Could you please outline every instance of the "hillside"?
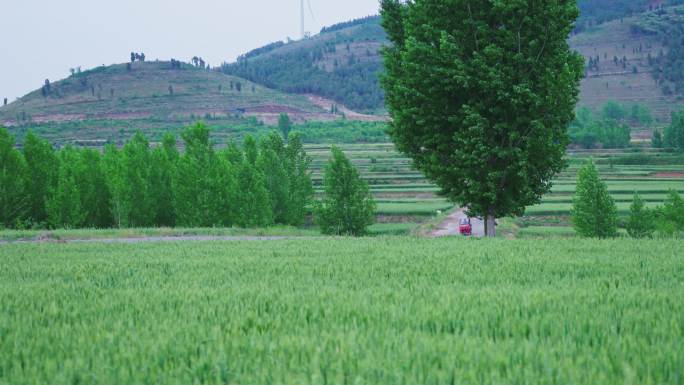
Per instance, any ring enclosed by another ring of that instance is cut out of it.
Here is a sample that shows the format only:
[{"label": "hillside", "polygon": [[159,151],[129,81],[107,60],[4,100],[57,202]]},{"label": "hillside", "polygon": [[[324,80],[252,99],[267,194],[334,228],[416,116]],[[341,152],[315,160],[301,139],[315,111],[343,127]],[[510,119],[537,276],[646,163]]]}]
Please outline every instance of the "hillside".
[{"label": "hillside", "polygon": [[312,120],[330,120],[339,118],[304,96],[280,92],[241,78],[184,64],[178,68],[165,61],[133,63],[129,69],[127,64],[104,66],[78,73],[32,92],[0,109],[0,124],[13,128],[19,136],[29,126],[48,138],[55,131],[72,130],[72,135],[61,132],[60,137],[69,136],[90,139],[107,139],[118,135],[119,130],[136,127],[148,132],[171,126],[181,126],[199,118],[218,121],[238,122],[247,120],[274,123],[281,112],[289,113],[295,121]]},{"label": "hillside", "polygon": [[[275,43],[244,55],[237,62],[223,65],[222,69],[225,73],[240,76],[265,85],[288,92],[317,94],[358,110],[383,112],[383,99],[377,76],[382,72],[382,58],[378,50],[387,42],[379,17],[370,17],[322,29],[321,33],[309,39],[287,43]],[[644,0],[587,0],[578,2],[582,12],[576,33],[570,39],[570,44],[587,58],[600,56],[599,66],[587,70],[587,77],[583,83],[580,104],[598,110],[607,100],[615,100],[627,104],[642,103],[651,108],[657,124],[661,125],[669,121],[671,111],[681,103],[677,96],[666,94],[654,80],[652,64],[648,62],[648,53],[654,56],[668,49],[657,34],[638,28],[659,13],[672,14],[678,12],[678,7],[659,7],[664,1]],[[660,23],[681,24],[679,18],[661,17]],[[667,4],[681,2],[676,0]],[[624,66],[621,59],[626,59]]]},{"label": "hillside", "polygon": [[383,109],[383,96],[377,76],[382,70],[382,60],[379,50],[387,41],[379,16],[375,16],[331,26],[323,29],[321,33],[308,39],[287,43],[277,42],[250,52],[239,58],[237,62],[222,65],[221,69],[225,73],[246,78],[273,88],[292,93],[314,94],[331,99],[352,109],[367,112],[376,112]]}]

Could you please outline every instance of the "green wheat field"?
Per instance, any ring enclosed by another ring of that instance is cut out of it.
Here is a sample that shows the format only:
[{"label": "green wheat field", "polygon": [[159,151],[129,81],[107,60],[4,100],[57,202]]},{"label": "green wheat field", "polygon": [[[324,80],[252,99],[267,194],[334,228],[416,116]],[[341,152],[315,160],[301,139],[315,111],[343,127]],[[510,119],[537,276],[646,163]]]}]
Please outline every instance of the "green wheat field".
[{"label": "green wheat field", "polygon": [[544,242],[530,240],[421,239],[409,237],[383,237],[368,239],[309,238],[269,241],[114,244],[90,243],[0,244],[0,384],[401,384],[684,384],[684,257],[681,241],[656,241],[555,239]]}]

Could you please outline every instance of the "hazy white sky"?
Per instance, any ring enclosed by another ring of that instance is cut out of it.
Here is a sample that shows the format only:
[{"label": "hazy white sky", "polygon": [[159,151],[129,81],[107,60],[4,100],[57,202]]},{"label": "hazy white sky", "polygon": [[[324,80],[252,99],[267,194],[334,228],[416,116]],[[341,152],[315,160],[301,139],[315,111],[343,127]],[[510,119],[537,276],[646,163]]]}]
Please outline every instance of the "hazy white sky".
[{"label": "hazy white sky", "polygon": [[[127,62],[131,51],[146,53],[147,60],[176,58],[186,61],[193,56],[200,56],[213,66],[225,61],[233,61],[240,54],[273,41],[299,37],[299,0],[10,0],[0,0],[0,99],[6,97],[11,101],[41,86],[46,78],[55,81],[68,76],[69,68],[81,66],[84,70],[98,65]],[[314,19],[306,8],[306,30],[316,33],[324,26],[377,13],[379,0],[310,0]]]}]

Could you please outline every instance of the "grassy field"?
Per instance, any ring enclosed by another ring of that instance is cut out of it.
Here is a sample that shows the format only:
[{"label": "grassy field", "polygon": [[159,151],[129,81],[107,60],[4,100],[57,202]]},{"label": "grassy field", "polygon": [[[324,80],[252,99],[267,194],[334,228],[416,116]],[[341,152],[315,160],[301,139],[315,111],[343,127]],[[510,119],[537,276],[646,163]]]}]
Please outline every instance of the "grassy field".
[{"label": "grassy field", "polygon": [[205,242],[108,245],[98,244],[0,244],[0,384],[344,384],[486,384],[681,384],[684,379],[684,262],[679,241],[627,241],[557,240],[553,242],[450,239],[429,240],[407,237],[366,239],[317,239],[258,242]]}]

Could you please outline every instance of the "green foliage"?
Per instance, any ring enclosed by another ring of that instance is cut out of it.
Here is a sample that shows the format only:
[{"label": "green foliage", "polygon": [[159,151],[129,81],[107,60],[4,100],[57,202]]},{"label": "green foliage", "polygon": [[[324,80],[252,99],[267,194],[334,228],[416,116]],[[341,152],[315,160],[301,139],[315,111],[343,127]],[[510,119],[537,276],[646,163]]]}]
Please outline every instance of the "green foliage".
[{"label": "green foliage", "polygon": [[675,148],[681,151],[684,151],[684,109],[683,111],[672,113],[672,121],[670,125],[665,129],[664,134],[664,141],[665,145]]},{"label": "green foliage", "polygon": [[289,115],[282,113],[284,114],[280,114],[278,122],[278,128],[282,135],[282,138],[286,140],[289,136],[289,134],[292,128],[292,123],[289,117]]},{"label": "green foliage", "polygon": [[657,216],[658,222],[657,226],[659,234],[666,236],[676,236],[684,231],[684,199],[682,199],[678,192],[671,189],[662,207],[658,209]]},{"label": "green foliage", "polygon": [[312,200],[314,193],[310,172],[311,159],[306,153],[303,147],[301,138],[299,134],[295,133],[289,135],[287,148],[285,150],[285,168],[288,178],[288,211],[285,223],[294,226],[299,226],[303,224],[307,213],[307,206]]},{"label": "green foliage", "polygon": [[111,197],[102,165],[100,153],[95,150],[89,149],[80,150],[80,156],[76,164],[76,168],[74,177],[78,188],[80,199],[80,209],[84,216],[84,223],[91,227],[100,228],[107,228],[112,226],[114,221],[109,204]]},{"label": "green foliage", "polygon": [[175,137],[170,134],[166,134],[163,139],[162,145],[153,150],[151,158],[150,182],[151,194],[154,197],[153,202],[153,211],[155,214],[155,223],[160,226],[172,227],[176,225],[176,212],[173,185],[179,157]]},{"label": "green foliage", "polygon": [[47,203],[47,207],[49,222],[51,226],[61,228],[77,228],[81,226],[86,218],[86,214],[82,209],[79,187],[76,180],[78,172],[79,155],[77,150],[72,147],[68,146],[60,152],[60,156],[58,178],[56,189],[48,198]]},{"label": "green foliage", "polygon": [[[106,146],[103,155],[92,149],[79,149],[69,146],[55,154],[50,145],[32,134],[28,134],[24,157],[14,148],[13,140],[6,130],[0,130],[1,189],[0,202],[3,208],[0,227],[21,228],[29,225],[35,227],[71,228],[84,227],[96,228],[168,226],[206,227],[239,225],[245,227],[267,226],[272,224],[303,225],[313,194],[313,190],[309,166],[311,161],[304,151],[300,135],[292,133],[288,145],[274,130],[259,143],[252,137],[247,137],[242,151],[233,143],[217,154],[209,140],[209,128],[201,122],[185,129],[181,134],[186,151],[180,156],[174,135],[166,134],[161,144],[152,149],[146,137],[139,132],[119,150],[114,144]],[[27,180],[46,191],[35,194],[45,200],[45,217],[41,217],[40,208],[32,210],[30,197],[24,184]],[[53,171],[55,182],[49,181]],[[45,183],[35,183],[37,178]]]},{"label": "green foliage", "polygon": [[25,216],[29,213],[31,202],[27,197],[27,180],[31,177],[27,173],[26,163],[20,153],[14,147],[14,139],[5,128],[0,126],[0,227],[5,227],[9,228],[17,226],[20,221],[24,220]]},{"label": "green foliage", "polygon": [[30,208],[29,217],[35,221],[35,224],[43,224],[47,223],[47,216],[46,201],[51,191],[56,188],[59,165],[59,161],[51,145],[46,141],[39,138],[30,131],[24,141],[23,152],[27,167],[27,172],[31,177],[26,179],[27,185],[27,191],[30,202]]},{"label": "green foliage", "polygon": [[598,172],[593,161],[589,160],[579,171],[577,185],[575,195],[573,199],[572,216],[573,225],[577,233],[581,236],[586,237],[609,238],[617,235],[617,208],[614,201],[608,192],[606,185],[599,177]]},{"label": "green foliage", "polygon": [[[235,192],[235,177],[231,166],[228,161],[216,155],[209,141],[209,130],[204,124],[198,123],[187,128],[181,135],[185,143],[185,152],[178,161],[176,178],[173,183],[173,196],[178,225],[189,227],[214,226],[231,226],[234,221],[234,209],[231,205],[232,199],[231,193]],[[249,194],[249,190],[244,193]]]},{"label": "green foliage", "polygon": [[239,167],[238,178],[238,193],[236,199],[237,205],[236,224],[242,227],[260,227],[267,226],[273,223],[273,213],[270,200],[269,193],[266,186],[265,178],[261,170],[256,167],[256,165],[249,161],[248,156]]},{"label": "green foliage", "polygon": [[358,172],[343,152],[336,147],[332,147],[332,158],[326,167],[324,181],[324,198],[316,206],[316,220],[324,234],[361,236],[367,234],[367,227],[373,223],[376,205],[366,183],[360,177]]},{"label": "green foliage", "polygon": [[152,211],[152,197],[150,193],[150,187],[149,180],[151,159],[149,141],[138,131],[130,141],[125,144],[121,152],[121,176],[122,190],[123,224],[126,227],[146,227],[153,224],[154,214]]},{"label": "green foliage", "polygon": [[393,45],[384,50],[386,75],[383,80],[388,108],[392,118],[390,135],[400,151],[410,156],[418,169],[439,186],[446,197],[469,208],[470,215],[492,218],[523,214],[526,206],[534,204],[550,189],[552,177],[564,168],[563,157],[568,143],[567,128],[574,116],[584,64],[581,56],[570,50],[567,41],[578,13],[574,0],[543,2],[532,7],[526,2],[502,2],[459,0],[446,2],[434,0],[404,3],[398,0],[382,0],[383,25]]},{"label": "green foliage", "polygon": [[649,116],[638,105],[634,105],[637,111],[631,111],[637,114],[633,119],[627,109],[622,105],[612,101],[608,101],[603,107],[600,119],[595,119],[590,109],[584,107],[579,109],[575,119],[571,124],[568,131],[571,141],[574,144],[589,149],[598,147],[611,149],[616,148],[624,148],[629,147],[631,140],[631,130],[627,122],[633,121],[644,121],[649,120],[643,116]]},{"label": "green foliage", "polygon": [[654,130],[653,132],[651,141],[652,147],[657,148],[663,148],[664,144],[663,136],[659,130]]},{"label": "green foliage", "polygon": [[654,214],[647,208],[645,206],[644,202],[639,194],[635,193],[633,198],[633,202],[630,207],[630,212],[626,228],[630,237],[635,238],[649,238],[653,236],[655,229],[655,221]]},{"label": "green foliage", "polygon": [[684,319],[681,241],[560,239],[544,242],[537,240],[494,240],[487,242],[409,237],[373,239],[295,239],[272,242],[210,242],[129,244],[0,244],[2,324],[0,380],[4,385],[145,384],[184,385],[345,384],[536,384],[678,384],[684,365],[680,335]]}]

